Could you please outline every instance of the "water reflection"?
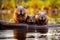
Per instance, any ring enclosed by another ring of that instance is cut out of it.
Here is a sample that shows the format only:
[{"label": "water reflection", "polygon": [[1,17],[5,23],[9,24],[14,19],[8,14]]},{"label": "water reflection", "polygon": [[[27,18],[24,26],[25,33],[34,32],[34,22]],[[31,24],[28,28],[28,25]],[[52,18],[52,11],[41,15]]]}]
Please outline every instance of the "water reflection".
[{"label": "water reflection", "polygon": [[[35,32],[30,33],[26,33],[26,39],[24,40],[60,40],[60,31],[59,33],[60,29],[60,28],[50,28],[48,32],[49,33],[44,34],[38,33],[40,32],[34,33]],[[0,40],[16,40],[18,39],[14,39],[14,33],[13,35],[14,30],[0,30]]]}]

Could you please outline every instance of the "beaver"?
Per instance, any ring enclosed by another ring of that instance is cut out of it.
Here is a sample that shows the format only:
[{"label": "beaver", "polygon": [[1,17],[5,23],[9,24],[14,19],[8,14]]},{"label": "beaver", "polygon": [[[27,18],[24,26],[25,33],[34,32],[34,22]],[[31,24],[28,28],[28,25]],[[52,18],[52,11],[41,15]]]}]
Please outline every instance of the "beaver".
[{"label": "beaver", "polygon": [[[23,6],[18,6],[15,11],[14,14],[14,23],[17,24],[24,23],[26,18],[26,14],[25,9]],[[14,38],[18,40],[25,40],[26,35],[25,31],[19,30],[20,29],[15,29],[14,32]]]},{"label": "beaver", "polygon": [[14,17],[14,23],[24,23],[26,18],[26,14],[25,9],[23,6],[21,6],[17,7],[17,9],[15,10]]},{"label": "beaver", "polygon": [[[47,16],[45,11],[40,11],[35,17],[36,23],[37,25],[42,26],[49,24],[48,23],[48,21]],[[47,33],[48,32],[48,28],[44,27],[41,28],[36,31],[42,33]]]},{"label": "beaver", "polygon": [[26,19],[26,23],[29,24],[30,24],[34,25],[35,23],[35,16],[33,15],[28,15]]}]

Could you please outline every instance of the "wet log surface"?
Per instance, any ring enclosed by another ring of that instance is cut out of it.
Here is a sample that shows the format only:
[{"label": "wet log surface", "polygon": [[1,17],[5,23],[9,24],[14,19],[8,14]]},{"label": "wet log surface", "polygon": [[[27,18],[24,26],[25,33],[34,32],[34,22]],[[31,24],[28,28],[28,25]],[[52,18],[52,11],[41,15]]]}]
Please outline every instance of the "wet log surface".
[{"label": "wet log surface", "polygon": [[30,29],[28,30],[32,29],[30,30],[36,30],[49,28],[53,28],[60,27],[60,24],[48,25],[34,25],[22,24],[23,23],[17,24],[4,21],[1,21],[0,19],[0,28],[3,29],[25,29],[23,30],[27,29],[25,30]]}]

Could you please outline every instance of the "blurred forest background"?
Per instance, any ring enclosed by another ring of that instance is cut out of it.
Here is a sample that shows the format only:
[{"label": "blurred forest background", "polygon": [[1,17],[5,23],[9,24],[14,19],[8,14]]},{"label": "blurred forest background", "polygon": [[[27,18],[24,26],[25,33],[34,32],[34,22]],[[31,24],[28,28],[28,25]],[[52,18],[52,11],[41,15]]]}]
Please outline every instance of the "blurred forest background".
[{"label": "blurred forest background", "polygon": [[[60,0],[0,0],[0,20],[5,20],[5,21],[13,21],[13,14],[15,9],[16,9],[17,6],[23,5],[23,6],[30,6],[31,7],[32,5],[34,5],[34,1],[38,5],[38,7],[43,8],[42,6],[49,7],[49,6],[57,6],[59,11],[58,15],[54,17],[54,19],[52,19],[53,21],[52,22],[54,22],[56,25],[57,23],[60,24]],[[52,16],[51,18],[53,18]],[[58,18],[58,20],[56,20]],[[55,20],[54,19],[55,19]],[[54,21],[55,21],[55,22]]]}]

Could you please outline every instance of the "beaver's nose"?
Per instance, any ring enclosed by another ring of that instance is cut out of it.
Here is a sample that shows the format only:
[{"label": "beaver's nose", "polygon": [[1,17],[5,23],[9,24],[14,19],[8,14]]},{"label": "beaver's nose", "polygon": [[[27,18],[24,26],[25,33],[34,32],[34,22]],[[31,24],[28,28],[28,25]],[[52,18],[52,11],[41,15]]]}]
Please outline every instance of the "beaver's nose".
[{"label": "beaver's nose", "polygon": [[22,10],[19,11],[22,12]]}]

